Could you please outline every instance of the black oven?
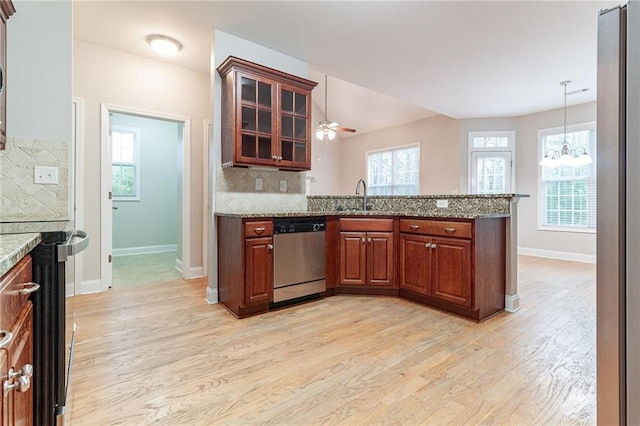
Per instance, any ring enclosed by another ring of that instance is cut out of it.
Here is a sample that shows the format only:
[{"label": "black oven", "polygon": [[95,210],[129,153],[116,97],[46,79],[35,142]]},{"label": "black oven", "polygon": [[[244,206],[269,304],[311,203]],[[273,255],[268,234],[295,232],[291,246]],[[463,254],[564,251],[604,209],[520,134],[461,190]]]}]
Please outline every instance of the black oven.
[{"label": "black oven", "polygon": [[66,337],[66,263],[68,258],[84,250],[89,245],[89,238],[85,232],[73,229],[73,223],[69,221],[54,221],[52,222],[18,222],[0,224],[0,232],[4,234],[40,232],[43,241],[31,251],[32,263],[33,281],[40,284],[40,290],[31,295],[33,306],[33,397],[34,411],[33,415],[34,425],[43,426],[62,424],[66,403],[67,384],[70,377],[71,358],[73,353],[73,336]]}]

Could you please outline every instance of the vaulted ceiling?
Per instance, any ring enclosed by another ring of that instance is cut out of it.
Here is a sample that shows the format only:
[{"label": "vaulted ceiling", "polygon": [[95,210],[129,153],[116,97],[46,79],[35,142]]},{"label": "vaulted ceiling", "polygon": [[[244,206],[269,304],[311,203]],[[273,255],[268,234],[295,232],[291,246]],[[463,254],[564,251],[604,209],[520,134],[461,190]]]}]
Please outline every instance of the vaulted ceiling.
[{"label": "vaulted ceiling", "polygon": [[[144,40],[151,33],[165,34],[180,40],[184,47],[178,56],[164,61],[209,73],[212,32],[215,28],[309,62],[311,80],[322,82],[324,73],[329,74],[329,118],[363,130],[415,120],[438,113],[456,118],[516,116],[559,107],[563,101],[561,81],[572,80],[569,90],[586,88],[590,90],[569,97],[569,105],[591,101],[596,99],[597,21],[598,11],[620,3],[608,1],[286,1],[281,2],[209,1],[74,1],[74,38],[157,59]],[[314,93],[314,100],[322,107],[324,100],[322,83]]]}]

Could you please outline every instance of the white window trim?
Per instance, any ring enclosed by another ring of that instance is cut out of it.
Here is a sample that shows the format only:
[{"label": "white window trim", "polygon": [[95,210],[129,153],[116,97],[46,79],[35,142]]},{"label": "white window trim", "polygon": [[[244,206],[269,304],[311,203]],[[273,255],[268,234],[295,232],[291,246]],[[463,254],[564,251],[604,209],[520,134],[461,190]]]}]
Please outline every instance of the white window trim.
[{"label": "white window trim", "polygon": [[[541,143],[544,136],[564,133],[564,125],[551,128],[543,129],[538,130],[538,144],[537,148],[538,154],[537,158],[538,180],[538,189],[537,187],[538,201],[537,230],[542,231],[561,232],[576,233],[595,234],[597,229],[578,228],[568,227],[545,226],[542,219],[544,214],[543,207],[544,204],[542,182],[542,168],[539,164],[543,157],[542,147]],[[586,122],[568,125],[566,127],[566,133],[571,133],[584,130],[596,130],[596,121]],[[595,151],[588,154],[594,155]]]},{"label": "white window trim", "polygon": [[[140,177],[140,172],[141,166],[140,162],[141,158],[140,151],[141,146],[140,139],[140,128],[128,126],[114,124],[112,127],[112,132],[127,133],[135,133],[134,142],[136,173],[136,195],[131,197],[125,196],[118,196],[113,193],[113,201],[121,202],[122,201],[140,201],[141,192]],[[113,158],[110,163],[113,164]]]},{"label": "white window trim", "polygon": [[[468,185],[467,190],[470,194],[473,187],[473,181],[474,177],[472,173],[472,156],[474,152],[480,152],[484,153],[491,152],[511,152],[511,177],[510,181],[511,193],[516,193],[516,165],[515,156],[516,152],[515,141],[515,137],[516,131],[509,131],[469,131],[467,142],[468,147],[467,164]],[[508,137],[508,147],[473,147],[473,137]]]},{"label": "white window trim", "polygon": [[[369,154],[398,150],[415,147],[419,148],[418,149],[418,163],[417,165],[418,175],[417,194],[420,194],[421,170],[421,158],[422,154],[421,143],[422,142],[418,141],[413,143],[378,149],[374,150],[370,150],[365,152],[365,175],[368,182],[369,178],[368,160]],[[366,183],[369,185],[369,182]]]}]

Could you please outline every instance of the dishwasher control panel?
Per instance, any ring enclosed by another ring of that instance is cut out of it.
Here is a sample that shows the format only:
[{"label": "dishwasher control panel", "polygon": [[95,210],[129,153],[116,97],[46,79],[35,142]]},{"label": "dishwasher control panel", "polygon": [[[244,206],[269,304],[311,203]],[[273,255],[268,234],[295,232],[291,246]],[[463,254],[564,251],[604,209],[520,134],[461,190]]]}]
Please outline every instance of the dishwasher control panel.
[{"label": "dishwasher control panel", "polygon": [[310,232],[319,232],[325,230],[325,217],[297,217],[295,218],[276,218],[274,222],[275,226],[275,234],[289,233]]}]

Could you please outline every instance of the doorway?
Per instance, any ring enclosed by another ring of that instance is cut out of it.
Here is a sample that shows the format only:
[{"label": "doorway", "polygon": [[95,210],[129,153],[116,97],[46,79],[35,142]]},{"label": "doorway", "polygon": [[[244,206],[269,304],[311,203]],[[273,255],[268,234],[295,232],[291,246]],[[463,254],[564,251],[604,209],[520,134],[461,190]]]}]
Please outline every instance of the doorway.
[{"label": "doorway", "polygon": [[123,107],[103,104],[101,108],[102,148],[102,218],[102,290],[112,287],[119,288],[175,279],[186,278],[189,255],[188,232],[189,181],[188,146],[190,120],[187,118]]}]

